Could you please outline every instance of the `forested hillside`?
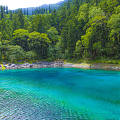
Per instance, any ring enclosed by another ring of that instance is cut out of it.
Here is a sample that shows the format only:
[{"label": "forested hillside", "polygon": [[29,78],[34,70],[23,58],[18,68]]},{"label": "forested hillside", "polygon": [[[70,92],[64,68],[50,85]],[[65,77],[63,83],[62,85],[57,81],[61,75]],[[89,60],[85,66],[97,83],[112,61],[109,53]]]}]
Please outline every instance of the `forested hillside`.
[{"label": "forested hillside", "polygon": [[8,8],[3,6],[0,7],[0,61],[4,61],[15,62],[21,60],[36,60],[47,59],[51,60],[62,59],[73,59],[77,60],[82,59],[92,59],[90,60],[99,59],[120,59],[120,1],[118,0],[69,0],[57,10],[48,11],[43,14],[37,13],[34,15],[23,15],[22,10],[20,9],[14,12],[8,10]]},{"label": "forested hillside", "polygon": [[[31,7],[25,8],[21,8],[23,14],[26,15],[31,15],[40,14],[44,14],[52,12],[52,10],[56,9],[56,11],[59,7],[63,5],[66,0],[62,1],[61,1],[55,4],[45,4],[38,7]],[[14,12],[18,10],[16,9],[17,10],[12,10],[12,12]]]}]

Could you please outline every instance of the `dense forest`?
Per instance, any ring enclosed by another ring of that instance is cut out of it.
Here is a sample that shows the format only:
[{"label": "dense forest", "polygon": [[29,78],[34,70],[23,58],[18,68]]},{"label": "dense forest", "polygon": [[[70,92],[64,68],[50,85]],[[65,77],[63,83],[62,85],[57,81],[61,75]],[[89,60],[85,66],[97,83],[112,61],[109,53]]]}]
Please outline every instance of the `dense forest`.
[{"label": "dense forest", "polygon": [[63,4],[59,9],[50,11],[50,10],[39,11],[32,15],[24,14],[21,9],[19,9],[13,12],[8,10],[8,7],[0,6],[0,61],[4,61],[15,62],[27,60],[44,60],[42,59],[51,60],[62,59],[67,60],[74,59],[72,60],[88,59],[92,60],[99,59],[120,59],[120,0],[69,0]]}]

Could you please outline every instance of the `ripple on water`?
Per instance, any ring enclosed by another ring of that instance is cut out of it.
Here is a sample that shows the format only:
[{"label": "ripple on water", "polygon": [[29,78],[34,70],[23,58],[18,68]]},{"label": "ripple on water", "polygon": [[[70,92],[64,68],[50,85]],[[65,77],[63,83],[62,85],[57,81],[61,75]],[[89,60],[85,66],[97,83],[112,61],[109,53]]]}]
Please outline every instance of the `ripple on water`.
[{"label": "ripple on water", "polygon": [[16,70],[12,70],[4,71],[0,72],[0,120],[119,120],[120,118],[120,86],[119,88],[120,82],[120,72],[88,70],[77,69],[65,68],[47,68],[43,69],[38,69]]},{"label": "ripple on water", "polygon": [[75,111],[69,108],[68,107],[65,103],[53,100],[50,98],[46,96],[44,96],[37,98],[32,95],[33,96],[27,95],[27,96],[24,94],[20,94],[15,92],[4,90],[0,90],[0,119],[5,120],[81,120],[87,120],[89,117],[86,112],[84,115],[83,112],[81,113],[77,111]]}]

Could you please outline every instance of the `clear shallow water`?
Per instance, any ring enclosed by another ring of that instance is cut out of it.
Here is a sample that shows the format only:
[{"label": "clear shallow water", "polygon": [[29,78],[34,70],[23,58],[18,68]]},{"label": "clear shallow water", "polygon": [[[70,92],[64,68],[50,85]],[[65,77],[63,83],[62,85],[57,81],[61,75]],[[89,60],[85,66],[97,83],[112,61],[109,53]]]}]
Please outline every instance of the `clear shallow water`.
[{"label": "clear shallow water", "polygon": [[43,68],[41,69],[36,69],[16,70],[0,71],[0,120],[120,120],[120,72],[113,71],[91,70],[86,70],[70,68]]}]

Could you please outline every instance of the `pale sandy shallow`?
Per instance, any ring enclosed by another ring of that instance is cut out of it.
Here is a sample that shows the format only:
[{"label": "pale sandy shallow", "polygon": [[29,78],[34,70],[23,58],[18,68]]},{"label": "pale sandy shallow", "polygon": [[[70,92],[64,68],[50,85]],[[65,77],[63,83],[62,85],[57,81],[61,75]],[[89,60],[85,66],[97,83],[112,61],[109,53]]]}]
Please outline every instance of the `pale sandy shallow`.
[{"label": "pale sandy shallow", "polygon": [[110,70],[116,70],[120,71],[120,65],[110,64],[105,64],[101,63],[93,64],[82,63],[78,64],[69,63],[65,63],[64,66],[65,67],[79,68],[88,69],[97,69]]}]

